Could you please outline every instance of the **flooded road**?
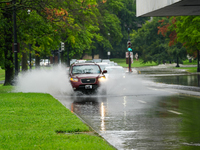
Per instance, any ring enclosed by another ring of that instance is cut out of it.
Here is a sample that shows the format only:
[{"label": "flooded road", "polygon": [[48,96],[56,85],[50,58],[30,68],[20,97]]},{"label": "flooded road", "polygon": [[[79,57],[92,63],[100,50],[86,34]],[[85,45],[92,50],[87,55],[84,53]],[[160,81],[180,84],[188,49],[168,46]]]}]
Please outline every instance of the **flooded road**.
[{"label": "flooded road", "polygon": [[199,142],[200,134],[200,120],[199,116],[200,112],[200,103],[199,98],[183,96],[181,95],[173,95],[169,96],[140,96],[108,97],[102,98],[92,97],[84,98],[82,101],[80,97],[78,101],[72,101],[69,104],[68,101],[69,97],[66,97],[66,100],[60,97],[59,99],[63,99],[62,101],[66,107],[77,114],[88,124],[100,134],[104,138],[111,144],[118,149],[181,149],[179,150],[188,149],[196,149],[200,148],[200,140]]},{"label": "flooded road", "polygon": [[[187,94],[180,94],[179,90],[164,87],[160,88],[157,84],[152,82],[150,86],[147,77],[138,79],[133,76],[135,82],[128,81],[128,84],[133,86],[126,86],[127,83],[120,85],[118,90],[117,87],[112,85],[112,88],[108,89],[108,94],[103,96],[101,95],[96,95],[88,96],[84,95],[79,97],[67,96],[55,96],[61,103],[81,118],[113,146],[120,150],[132,150],[130,149],[145,150],[176,149],[183,150],[187,149],[192,150],[200,149],[200,116],[199,118],[200,110],[200,98],[196,90],[196,96],[187,96]],[[139,86],[142,81],[146,85]],[[159,80],[154,77],[153,81]],[[139,87],[135,86],[136,83]],[[187,93],[183,91],[182,93]]]},{"label": "flooded road", "polygon": [[[182,70],[166,68],[162,65],[157,67],[140,68],[134,73],[124,76],[120,76],[116,79],[108,78],[105,86],[107,93],[106,95],[91,95],[71,96],[72,89],[67,75],[65,66],[60,66],[56,67],[51,70],[33,70],[22,75],[18,76],[18,80],[15,91],[18,92],[38,92],[49,93],[59,100],[63,105],[81,118],[105,139],[119,150],[130,150],[134,149],[139,150],[163,150],[168,149],[175,150],[193,150],[200,149],[200,97],[199,77],[198,74],[192,75]],[[141,74],[136,74],[138,72]]]},{"label": "flooded road", "polygon": [[197,74],[193,75],[195,74],[190,75],[186,75],[182,74],[183,75],[160,75],[154,76],[156,75],[152,76],[150,75],[148,76],[149,80],[151,80],[158,83],[162,83],[171,84],[180,85],[191,86],[200,87],[200,74]]}]

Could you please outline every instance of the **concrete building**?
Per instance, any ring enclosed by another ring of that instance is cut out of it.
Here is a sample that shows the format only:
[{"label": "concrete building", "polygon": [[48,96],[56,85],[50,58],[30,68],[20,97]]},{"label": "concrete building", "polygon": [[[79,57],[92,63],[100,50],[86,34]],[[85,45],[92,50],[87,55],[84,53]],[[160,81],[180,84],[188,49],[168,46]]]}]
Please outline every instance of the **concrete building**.
[{"label": "concrete building", "polygon": [[200,15],[200,0],[136,0],[137,6],[137,10],[136,14],[138,17],[141,16],[143,17],[148,16],[152,17],[155,16],[177,16],[196,15]]}]

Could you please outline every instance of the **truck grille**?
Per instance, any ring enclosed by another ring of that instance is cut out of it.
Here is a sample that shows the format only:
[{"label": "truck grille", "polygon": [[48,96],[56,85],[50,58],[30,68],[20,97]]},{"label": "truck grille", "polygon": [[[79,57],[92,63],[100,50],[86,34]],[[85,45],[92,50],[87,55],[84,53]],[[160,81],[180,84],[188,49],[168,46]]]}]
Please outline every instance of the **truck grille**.
[{"label": "truck grille", "polygon": [[83,83],[87,83],[85,84],[90,83],[95,83],[96,79],[81,79],[82,84]]}]

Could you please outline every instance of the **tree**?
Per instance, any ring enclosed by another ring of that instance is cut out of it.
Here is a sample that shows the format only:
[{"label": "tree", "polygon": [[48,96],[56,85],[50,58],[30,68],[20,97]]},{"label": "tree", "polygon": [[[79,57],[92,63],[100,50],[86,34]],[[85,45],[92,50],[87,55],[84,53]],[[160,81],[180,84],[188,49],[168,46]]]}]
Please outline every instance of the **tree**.
[{"label": "tree", "polygon": [[[4,59],[1,59],[1,67],[5,69],[5,75],[6,73],[4,85],[7,85],[12,84],[13,76],[14,78],[13,64],[13,60],[12,45],[13,41],[12,34],[12,25],[13,27],[12,20],[12,13],[13,15],[12,9],[14,5],[17,9],[17,13],[19,13],[21,11],[26,10],[26,8],[30,8],[30,6],[36,10],[37,11],[41,10],[43,4],[43,7],[47,1],[32,1],[32,2],[21,0],[16,2],[18,3],[15,4],[11,2],[13,1],[9,0],[11,1],[6,1],[0,2],[0,15],[2,24],[0,24],[0,28],[4,31],[4,35],[6,36],[1,36],[0,39],[2,42],[2,46],[0,49],[1,53],[4,55]],[[22,19],[23,21],[23,16],[18,16],[17,18],[18,24]],[[38,5],[38,2],[40,4],[42,5]],[[19,31],[17,32],[19,33]],[[19,34],[17,35],[19,36]]]},{"label": "tree", "polygon": [[[178,41],[184,44],[184,45],[187,49],[187,52],[191,55],[198,57],[197,66],[197,72],[200,72],[199,61],[200,61],[199,58],[200,40],[200,36],[199,25],[200,17],[198,16],[182,16],[180,17],[176,17],[176,21],[175,24],[176,28],[175,29],[177,33],[177,41]],[[193,54],[196,52],[196,55]]]},{"label": "tree", "polygon": [[14,76],[13,65],[12,47],[12,43],[10,43],[10,41],[12,38],[12,27],[10,23],[12,18],[11,15],[11,13],[9,9],[6,9],[6,11],[3,11],[1,17],[2,18],[1,27],[2,32],[0,33],[4,33],[0,36],[3,37],[0,41],[2,42],[1,53],[2,53],[1,58],[2,56],[1,62],[1,64],[0,62],[2,68],[5,69],[5,81],[4,85],[8,85],[11,84]]},{"label": "tree", "polygon": [[[29,43],[33,44],[33,48],[36,52],[38,56],[44,52],[50,54],[50,49],[57,49],[57,47],[60,43],[62,41],[69,44],[73,49],[71,56],[75,53],[80,53],[80,55],[87,46],[88,49],[93,38],[98,36],[95,32],[99,30],[96,17],[96,14],[98,14],[97,3],[93,0],[76,1],[66,0],[54,0],[50,1],[46,0],[36,0],[32,1],[20,0],[16,0],[16,4],[17,16],[18,34],[18,38],[21,43]],[[11,45],[12,41],[13,41],[11,37],[7,39],[3,36],[1,36],[0,40],[4,42],[3,47],[0,48],[0,54],[5,55],[4,59],[0,59],[0,63],[3,69],[4,67],[7,75],[8,75],[5,81],[6,84],[11,84],[13,76],[13,71],[6,72],[9,70],[13,70],[12,62],[9,66],[4,64],[10,64],[8,63],[13,61],[12,51],[11,47],[6,47],[7,45]],[[0,14],[1,20],[5,20],[0,25],[0,29],[3,30],[3,25],[8,27],[12,27],[12,22],[10,21],[12,18],[12,9],[13,5],[12,0],[4,2],[0,2]],[[27,17],[27,9],[31,10],[31,17]],[[9,56],[11,56],[9,60],[6,56],[8,56],[7,52],[9,52]],[[27,29],[31,27],[31,32]],[[27,48],[22,51],[26,52]],[[7,68],[11,67],[11,69]]]},{"label": "tree", "polygon": [[112,45],[114,45],[114,43],[119,43],[121,40],[122,36],[120,24],[120,21],[116,14],[118,13],[121,8],[122,10],[123,5],[121,1],[119,0],[102,1],[98,0],[98,4],[99,14],[97,18],[98,18],[99,29],[100,29],[97,33],[99,36],[99,38],[93,40],[92,49],[95,49],[95,53],[100,55],[100,58],[105,58],[107,54],[108,51],[111,51],[111,55],[113,51],[114,51]]},{"label": "tree", "polygon": [[166,47],[167,47],[165,39],[162,35],[158,34],[157,35],[158,30],[157,28],[159,24],[158,20],[161,18],[155,18],[151,21],[147,21],[146,24],[143,25],[142,28],[137,31],[134,31],[131,35],[130,34],[131,38],[132,45],[134,45],[132,48],[134,52],[138,52],[140,57],[141,58],[143,59],[143,63],[149,62],[153,62],[152,61],[159,63],[158,64],[164,61],[168,61],[165,59],[170,57],[168,57],[168,52],[166,51]]},{"label": "tree", "polygon": [[166,40],[169,41],[169,45],[168,52],[173,58],[173,59],[177,58],[176,59],[177,64],[176,67],[180,67],[179,64],[179,59],[185,59],[187,54],[186,55],[186,50],[181,43],[177,41],[177,34],[175,30],[176,26],[175,25],[176,20],[175,17],[171,17],[171,19],[168,18],[170,17],[166,17],[161,20],[158,21],[161,23],[159,27],[158,25],[158,34],[162,34],[164,38],[165,36],[166,38]]},{"label": "tree", "polygon": [[139,53],[140,58],[142,58],[144,63],[153,61],[159,63],[157,64],[163,63],[168,61],[170,62],[178,58],[185,59],[186,55],[183,51],[185,50],[179,45],[177,45],[169,46],[170,38],[169,40],[168,35],[171,35],[167,28],[169,22],[168,18],[156,17],[154,17],[153,20],[147,21],[142,27],[142,28],[137,31],[133,31],[131,35],[131,39],[133,46],[133,51]]},{"label": "tree", "polygon": [[[120,57],[124,58],[125,57],[125,53],[127,50],[128,32],[128,28],[130,28],[131,34],[134,29],[136,31],[143,26],[141,25],[143,24],[150,18],[148,17],[136,17],[136,0],[124,0],[122,1],[121,1],[123,5],[122,9],[117,13],[117,16],[119,19],[120,20],[121,32],[123,36],[120,42],[117,42],[113,44],[113,49],[116,51],[114,52],[118,55],[113,55],[116,57]],[[134,54],[138,52],[139,51],[134,51]]]}]

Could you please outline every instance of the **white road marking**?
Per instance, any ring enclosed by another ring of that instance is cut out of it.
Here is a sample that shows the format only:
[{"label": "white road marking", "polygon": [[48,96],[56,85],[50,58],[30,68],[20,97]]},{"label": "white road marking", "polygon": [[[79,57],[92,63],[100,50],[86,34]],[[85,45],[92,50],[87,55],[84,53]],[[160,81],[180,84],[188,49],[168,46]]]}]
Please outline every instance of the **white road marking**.
[{"label": "white road marking", "polygon": [[140,100],[137,101],[144,104],[147,102]]},{"label": "white road marking", "polygon": [[154,90],[159,90],[154,88],[149,88],[147,89]]},{"label": "white road marking", "polygon": [[147,89],[158,91],[162,91],[172,93],[179,93],[176,91],[172,91],[169,89],[159,89],[153,88],[149,88]]},{"label": "white road marking", "polygon": [[183,114],[178,112],[177,111],[169,110],[168,110],[169,112],[179,115]]}]

